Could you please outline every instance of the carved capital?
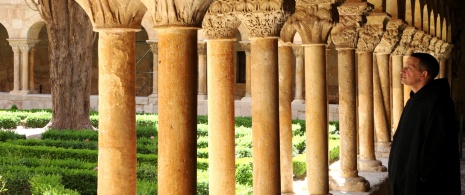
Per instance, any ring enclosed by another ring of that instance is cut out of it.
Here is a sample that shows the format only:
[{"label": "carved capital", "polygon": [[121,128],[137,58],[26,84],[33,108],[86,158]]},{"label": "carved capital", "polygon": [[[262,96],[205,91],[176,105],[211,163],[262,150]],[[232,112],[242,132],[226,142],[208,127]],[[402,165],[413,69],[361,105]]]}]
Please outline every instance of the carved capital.
[{"label": "carved capital", "polygon": [[359,30],[357,48],[358,51],[371,52],[373,52],[375,48],[380,42],[383,35],[383,30],[384,24],[385,22],[388,18],[387,14],[383,13],[375,13],[368,16],[367,17],[367,21],[366,25]]},{"label": "carved capital", "polygon": [[297,57],[303,57],[304,53],[304,49],[303,47],[299,45],[296,45],[292,47],[293,49],[294,55]]},{"label": "carved capital", "polygon": [[198,43],[197,45],[198,55],[206,55],[206,43],[202,42],[203,43]]},{"label": "carved capital", "polygon": [[444,61],[448,59],[449,59],[451,53],[453,48],[453,45],[449,43],[445,42],[441,45],[441,47],[439,53],[439,60],[444,60]]},{"label": "carved capital", "polygon": [[261,0],[256,1],[252,0],[242,0],[236,2],[234,9],[237,16],[246,27],[248,29],[250,37],[278,37],[281,29],[288,16],[290,15],[291,11],[284,9],[282,0]]},{"label": "carved capital", "polygon": [[381,41],[377,47],[375,48],[375,52],[378,53],[389,54],[394,51],[393,50],[395,46],[400,40],[400,35],[402,32],[406,27],[406,23],[405,23],[400,19],[392,19],[387,23],[385,32]]},{"label": "carved capital", "polygon": [[156,55],[158,54],[158,42],[154,41],[147,41],[147,42],[149,45],[152,53]]},{"label": "carved capital", "polygon": [[173,26],[188,27],[201,28],[203,19],[208,8],[213,1],[214,0],[192,0],[188,1],[170,0],[140,0],[148,8],[148,12],[150,13],[154,23],[154,27],[162,27]]},{"label": "carved capital", "polygon": [[[332,27],[332,22],[331,5],[332,1],[323,1],[326,3],[315,4],[316,1],[298,1],[296,8],[296,12],[290,16],[284,25],[281,31],[281,36],[284,42],[291,42],[293,37],[297,31],[301,37],[304,44],[321,43],[325,43],[327,40],[330,31]],[[307,3],[312,2],[314,3]]]},{"label": "carved capital", "polygon": [[[429,44],[428,48],[428,52],[430,53],[434,53],[435,55],[437,54],[436,49],[437,46],[435,45],[437,44],[439,39],[436,37],[432,37]],[[439,47],[440,49],[440,44]],[[439,52],[439,49],[438,50]]]},{"label": "carved capital", "polygon": [[432,37],[432,35],[428,34],[425,33],[420,42],[419,43],[419,44],[414,51],[416,52],[420,52],[429,53],[429,47]]},{"label": "carved capital", "polygon": [[20,39],[8,39],[10,45],[15,53],[20,51],[24,52],[28,52],[41,40],[36,40]]},{"label": "carved capital", "polygon": [[246,55],[250,55],[251,48],[250,43],[251,42],[240,42],[240,43],[246,54]]},{"label": "carved capital", "polygon": [[240,20],[233,14],[233,6],[230,2],[219,0],[212,3],[205,16],[203,20],[202,27],[205,33],[205,36],[209,39],[231,39],[236,38],[237,28],[240,24]]},{"label": "carved capital", "polygon": [[419,49],[422,42],[422,39],[425,34],[424,31],[416,31],[414,35],[413,34],[413,38],[410,45],[410,50],[413,51],[417,51]]},{"label": "carved capital", "polygon": [[94,30],[109,29],[140,29],[142,19],[147,10],[145,6],[139,1],[125,0],[75,0],[84,9],[92,23]]},{"label": "carved capital", "polygon": [[394,54],[397,55],[406,55],[411,46],[411,44],[413,37],[417,30],[416,31],[415,27],[410,26],[406,28],[405,29],[402,33],[402,36],[399,44],[394,51]]},{"label": "carved capital", "polygon": [[357,32],[361,25],[363,13],[364,15],[370,9],[365,1],[360,3],[346,3],[337,8],[340,15],[339,22],[331,31],[331,37],[335,45],[339,48],[355,48],[357,42],[358,34]]}]

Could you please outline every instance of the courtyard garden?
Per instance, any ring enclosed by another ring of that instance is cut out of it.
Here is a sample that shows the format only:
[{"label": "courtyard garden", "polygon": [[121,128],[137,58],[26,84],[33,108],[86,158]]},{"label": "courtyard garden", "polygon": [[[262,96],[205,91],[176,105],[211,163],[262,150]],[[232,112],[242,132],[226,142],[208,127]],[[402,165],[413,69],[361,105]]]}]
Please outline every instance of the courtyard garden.
[{"label": "courtyard garden", "polygon": [[[51,120],[51,110],[30,110],[26,111],[11,109],[9,110],[0,110],[0,155],[0,194],[97,194],[97,187],[98,131],[92,130],[48,130],[41,135],[41,139],[28,139],[23,135],[16,134],[13,130],[18,126],[23,126],[27,128],[42,128]],[[158,116],[154,114],[136,114],[137,147],[137,194],[157,194],[157,130]],[[252,194],[253,185],[252,170],[252,121],[250,117],[237,117],[235,121],[236,190],[238,194]],[[208,194],[208,116],[198,116],[197,127],[197,194]],[[293,120],[292,130],[293,134],[293,170],[295,178],[304,178],[306,173],[305,158],[305,120]],[[338,158],[339,152],[339,130],[337,122],[330,122],[329,129],[329,152],[330,162]],[[90,118],[94,127],[98,127],[98,112],[92,112]]]}]

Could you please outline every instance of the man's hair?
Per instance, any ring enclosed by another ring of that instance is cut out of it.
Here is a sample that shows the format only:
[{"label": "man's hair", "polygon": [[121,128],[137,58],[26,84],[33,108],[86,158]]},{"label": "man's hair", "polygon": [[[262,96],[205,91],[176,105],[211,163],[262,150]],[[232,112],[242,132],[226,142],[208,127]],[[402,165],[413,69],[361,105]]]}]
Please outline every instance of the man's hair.
[{"label": "man's hair", "polygon": [[421,71],[427,71],[428,73],[428,79],[431,80],[432,80],[438,75],[439,71],[439,63],[434,56],[431,55],[427,53],[415,53],[411,54],[411,57],[414,57],[420,60],[419,64],[420,66],[419,67]]}]

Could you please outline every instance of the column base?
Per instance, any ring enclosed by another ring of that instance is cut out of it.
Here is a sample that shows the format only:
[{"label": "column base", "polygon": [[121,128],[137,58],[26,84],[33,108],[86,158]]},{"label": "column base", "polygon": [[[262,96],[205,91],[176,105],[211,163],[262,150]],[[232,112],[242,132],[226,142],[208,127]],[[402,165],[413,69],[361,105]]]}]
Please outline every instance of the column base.
[{"label": "column base", "polygon": [[293,104],[305,104],[305,100],[301,99],[296,99],[291,102]]},{"label": "column base", "polygon": [[389,155],[391,147],[391,142],[375,142],[375,154],[376,158],[389,158]]},{"label": "column base", "polygon": [[358,165],[358,169],[359,171],[370,172],[386,172],[387,170],[387,168],[386,167],[382,165],[381,161],[377,160],[368,160],[358,159],[357,161]]},{"label": "column base", "polygon": [[336,173],[330,174],[329,188],[333,191],[352,192],[367,192],[370,188],[370,184],[365,178],[360,176],[350,177],[345,177],[347,178],[340,177],[340,173],[338,172]]},{"label": "column base", "polygon": [[252,100],[251,96],[246,96],[242,98],[241,101],[251,102]]},{"label": "column base", "polygon": [[21,94],[21,90],[13,90],[8,93],[12,94]]},{"label": "column base", "polygon": [[198,96],[198,100],[207,100],[207,98],[208,96],[204,94],[199,94]]}]

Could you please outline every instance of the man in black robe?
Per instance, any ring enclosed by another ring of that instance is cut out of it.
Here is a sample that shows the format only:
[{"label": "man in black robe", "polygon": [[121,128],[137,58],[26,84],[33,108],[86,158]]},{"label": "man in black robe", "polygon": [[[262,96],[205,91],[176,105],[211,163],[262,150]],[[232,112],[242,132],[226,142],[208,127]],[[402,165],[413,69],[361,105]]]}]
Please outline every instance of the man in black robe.
[{"label": "man in black robe", "polygon": [[409,99],[405,106],[397,127],[392,143],[388,166],[388,170],[391,189],[393,195],[451,195],[460,194],[460,165],[458,141],[458,130],[456,126],[454,107],[452,99],[450,97],[450,88],[447,79],[433,79],[438,75],[439,69],[439,64],[433,56],[423,53],[414,53],[407,59],[401,72],[402,76],[402,83],[410,87],[412,91]]}]

